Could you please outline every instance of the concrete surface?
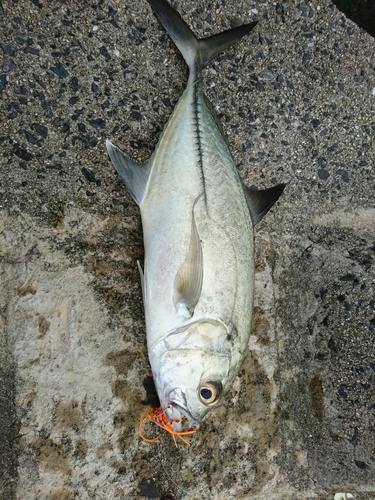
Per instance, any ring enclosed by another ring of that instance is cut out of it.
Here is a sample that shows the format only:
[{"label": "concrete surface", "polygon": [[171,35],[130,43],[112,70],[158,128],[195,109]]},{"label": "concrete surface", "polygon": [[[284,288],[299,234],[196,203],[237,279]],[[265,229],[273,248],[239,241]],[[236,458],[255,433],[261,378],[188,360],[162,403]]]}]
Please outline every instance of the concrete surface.
[{"label": "concrete surface", "polygon": [[171,438],[149,425],[144,432],[161,437],[160,446],[141,441],[137,433],[138,421],[153,397],[147,356],[140,285],[136,263],[143,255],[140,215],[108,160],[104,144],[107,137],[136,159],[147,159],[186,82],[187,68],[145,1],[95,0],[88,1],[2,0],[1,8],[1,156],[0,187],[1,223],[0,450],[0,497],[6,499],[176,499],[327,500],[342,491],[352,493],[357,500],[375,500],[375,175],[374,166],[375,106],[375,41],[325,0],[289,0],[177,1],[177,8],[199,37],[255,19],[260,23],[252,34],[216,59],[206,71],[207,94],[218,111],[239,171],[246,183],[264,187],[280,181],[290,181],[282,199],[256,230],[256,298],[253,330],[245,362],[225,402],[208,416],[188,447],[175,448]]}]

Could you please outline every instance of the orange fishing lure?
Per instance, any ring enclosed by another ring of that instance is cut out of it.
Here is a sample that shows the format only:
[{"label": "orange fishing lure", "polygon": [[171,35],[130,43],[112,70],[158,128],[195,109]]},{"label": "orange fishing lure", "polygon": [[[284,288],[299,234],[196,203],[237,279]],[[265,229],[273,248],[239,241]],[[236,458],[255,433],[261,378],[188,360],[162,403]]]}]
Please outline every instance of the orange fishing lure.
[{"label": "orange fishing lure", "polygon": [[149,408],[145,416],[141,420],[138,429],[139,434],[142,439],[148,442],[154,443],[158,443],[161,441],[156,438],[148,438],[143,435],[142,430],[143,426],[146,421],[152,422],[159,426],[171,434],[174,442],[175,446],[178,447],[176,437],[182,440],[186,445],[190,446],[190,442],[182,436],[194,434],[197,431],[193,429],[185,431],[176,431],[172,426],[182,421],[182,418],[180,419],[169,421],[166,419],[165,414],[166,409],[158,408]]}]

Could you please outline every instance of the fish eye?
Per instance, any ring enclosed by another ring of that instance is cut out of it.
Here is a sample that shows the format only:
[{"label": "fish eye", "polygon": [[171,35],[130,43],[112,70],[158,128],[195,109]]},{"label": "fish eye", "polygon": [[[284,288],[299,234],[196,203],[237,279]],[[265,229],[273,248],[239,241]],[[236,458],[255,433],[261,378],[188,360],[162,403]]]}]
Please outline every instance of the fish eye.
[{"label": "fish eye", "polygon": [[206,404],[210,404],[216,402],[219,398],[221,394],[222,390],[222,386],[220,382],[212,381],[207,381],[209,382],[202,383],[199,388],[199,397],[202,403]]}]

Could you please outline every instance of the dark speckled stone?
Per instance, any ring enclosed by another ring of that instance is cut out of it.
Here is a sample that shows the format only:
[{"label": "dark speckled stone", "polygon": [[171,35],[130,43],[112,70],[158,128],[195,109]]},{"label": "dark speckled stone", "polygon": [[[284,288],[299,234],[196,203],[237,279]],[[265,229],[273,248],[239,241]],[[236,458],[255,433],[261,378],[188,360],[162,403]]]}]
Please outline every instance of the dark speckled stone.
[{"label": "dark speckled stone", "polygon": [[40,125],[35,125],[34,127],[35,131],[45,139],[48,137],[48,128],[46,126]]},{"label": "dark speckled stone", "polygon": [[27,131],[25,131],[25,135],[27,140],[30,144],[37,144],[38,142],[38,140],[34,135]]},{"label": "dark speckled stone", "polygon": [[82,173],[86,179],[90,182],[96,182],[96,177],[94,172],[84,167],[81,169]]},{"label": "dark speckled stone", "polygon": [[323,169],[319,169],[318,171],[318,175],[320,179],[324,180],[328,179],[329,175],[329,172],[327,170]]},{"label": "dark speckled stone", "polygon": [[17,144],[16,143],[13,147],[12,152],[21,159],[27,161],[31,159],[31,156],[26,149],[22,147]]},{"label": "dark speckled stone", "polygon": [[106,122],[105,120],[101,118],[96,118],[98,119],[94,119],[88,120],[88,121],[91,126],[96,129],[104,129],[106,126]]},{"label": "dark speckled stone", "polygon": [[17,33],[15,40],[19,45],[22,45],[26,43],[27,42],[27,38],[25,34],[26,33]]},{"label": "dark speckled stone", "polygon": [[369,467],[365,462],[357,460],[354,460],[355,465],[360,469],[364,470],[365,469]]},{"label": "dark speckled stone", "polygon": [[111,57],[108,51],[105,46],[101,46],[99,49],[100,54],[104,56],[105,58],[109,60]]},{"label": "dark speckled stone", "polygon": [[63,64],[59,62],[55,66],[51,67],[51,70],[60,78],[66,78],[69,74],[69,73],[66,69]]},{"label": "dark speckled stone", "polygon": [[3,45],[2,43],[1,47],[4,53],[9,55],[12,56],[16,53],[16,49],[12,47],[9,45]]},{"label": "dark speckled stone", "polygon": [[6,73],[11,71],[15,69],[16,67],[16,65],[12,58],[6,58],[3,65],[3,71]]},{"label": "dark speckled stone", "polygon": [[26,54],[30,54],[39,56],[40,54],[40,50],[36,48],[28,46],[27,45],[24,49],[24,53]]},{"label": "dark speckled stone", "polygon": [[342,169],[338,169],[340,170],[337,170],[337,173],[345,183],[349,182],[349,176],[347,171]]}]

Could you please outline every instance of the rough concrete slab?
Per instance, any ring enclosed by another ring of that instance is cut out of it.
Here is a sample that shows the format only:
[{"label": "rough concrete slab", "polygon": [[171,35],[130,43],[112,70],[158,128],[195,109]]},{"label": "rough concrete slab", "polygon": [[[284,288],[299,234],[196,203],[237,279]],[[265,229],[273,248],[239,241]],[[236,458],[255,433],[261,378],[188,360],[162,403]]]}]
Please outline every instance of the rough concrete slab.
[{"label": "rough concrete slab", "polygon": [[346,19],[328,0],[177,1],[175,6],[200,37],[259,18],[256,31],[215,60],[206,71],[207,94],[218,112],[240,173],[246,183],[264,187],[283,180],[290,181],[283,198],[256,230],[256,298],[253,330],[245,363],[224,404],[210,414],[192,440],[192,446],[175,448],[169,436],[160,434],[161,445],[148,444],[138,438],[137,425],[151,398],[140,285],[135,262],[143,257],[140,214],[110,164],[103,143],[108,137],[134,158],[147,159],[186,82],[187,68],[145,1],[1,1],[1,192],[0,497],[7,499],[226,499],[329,500],[339,491],[349,491],[358,500],[375,499],[375,235],[375,174],[374,170],[375,100],[375,40]]}]

